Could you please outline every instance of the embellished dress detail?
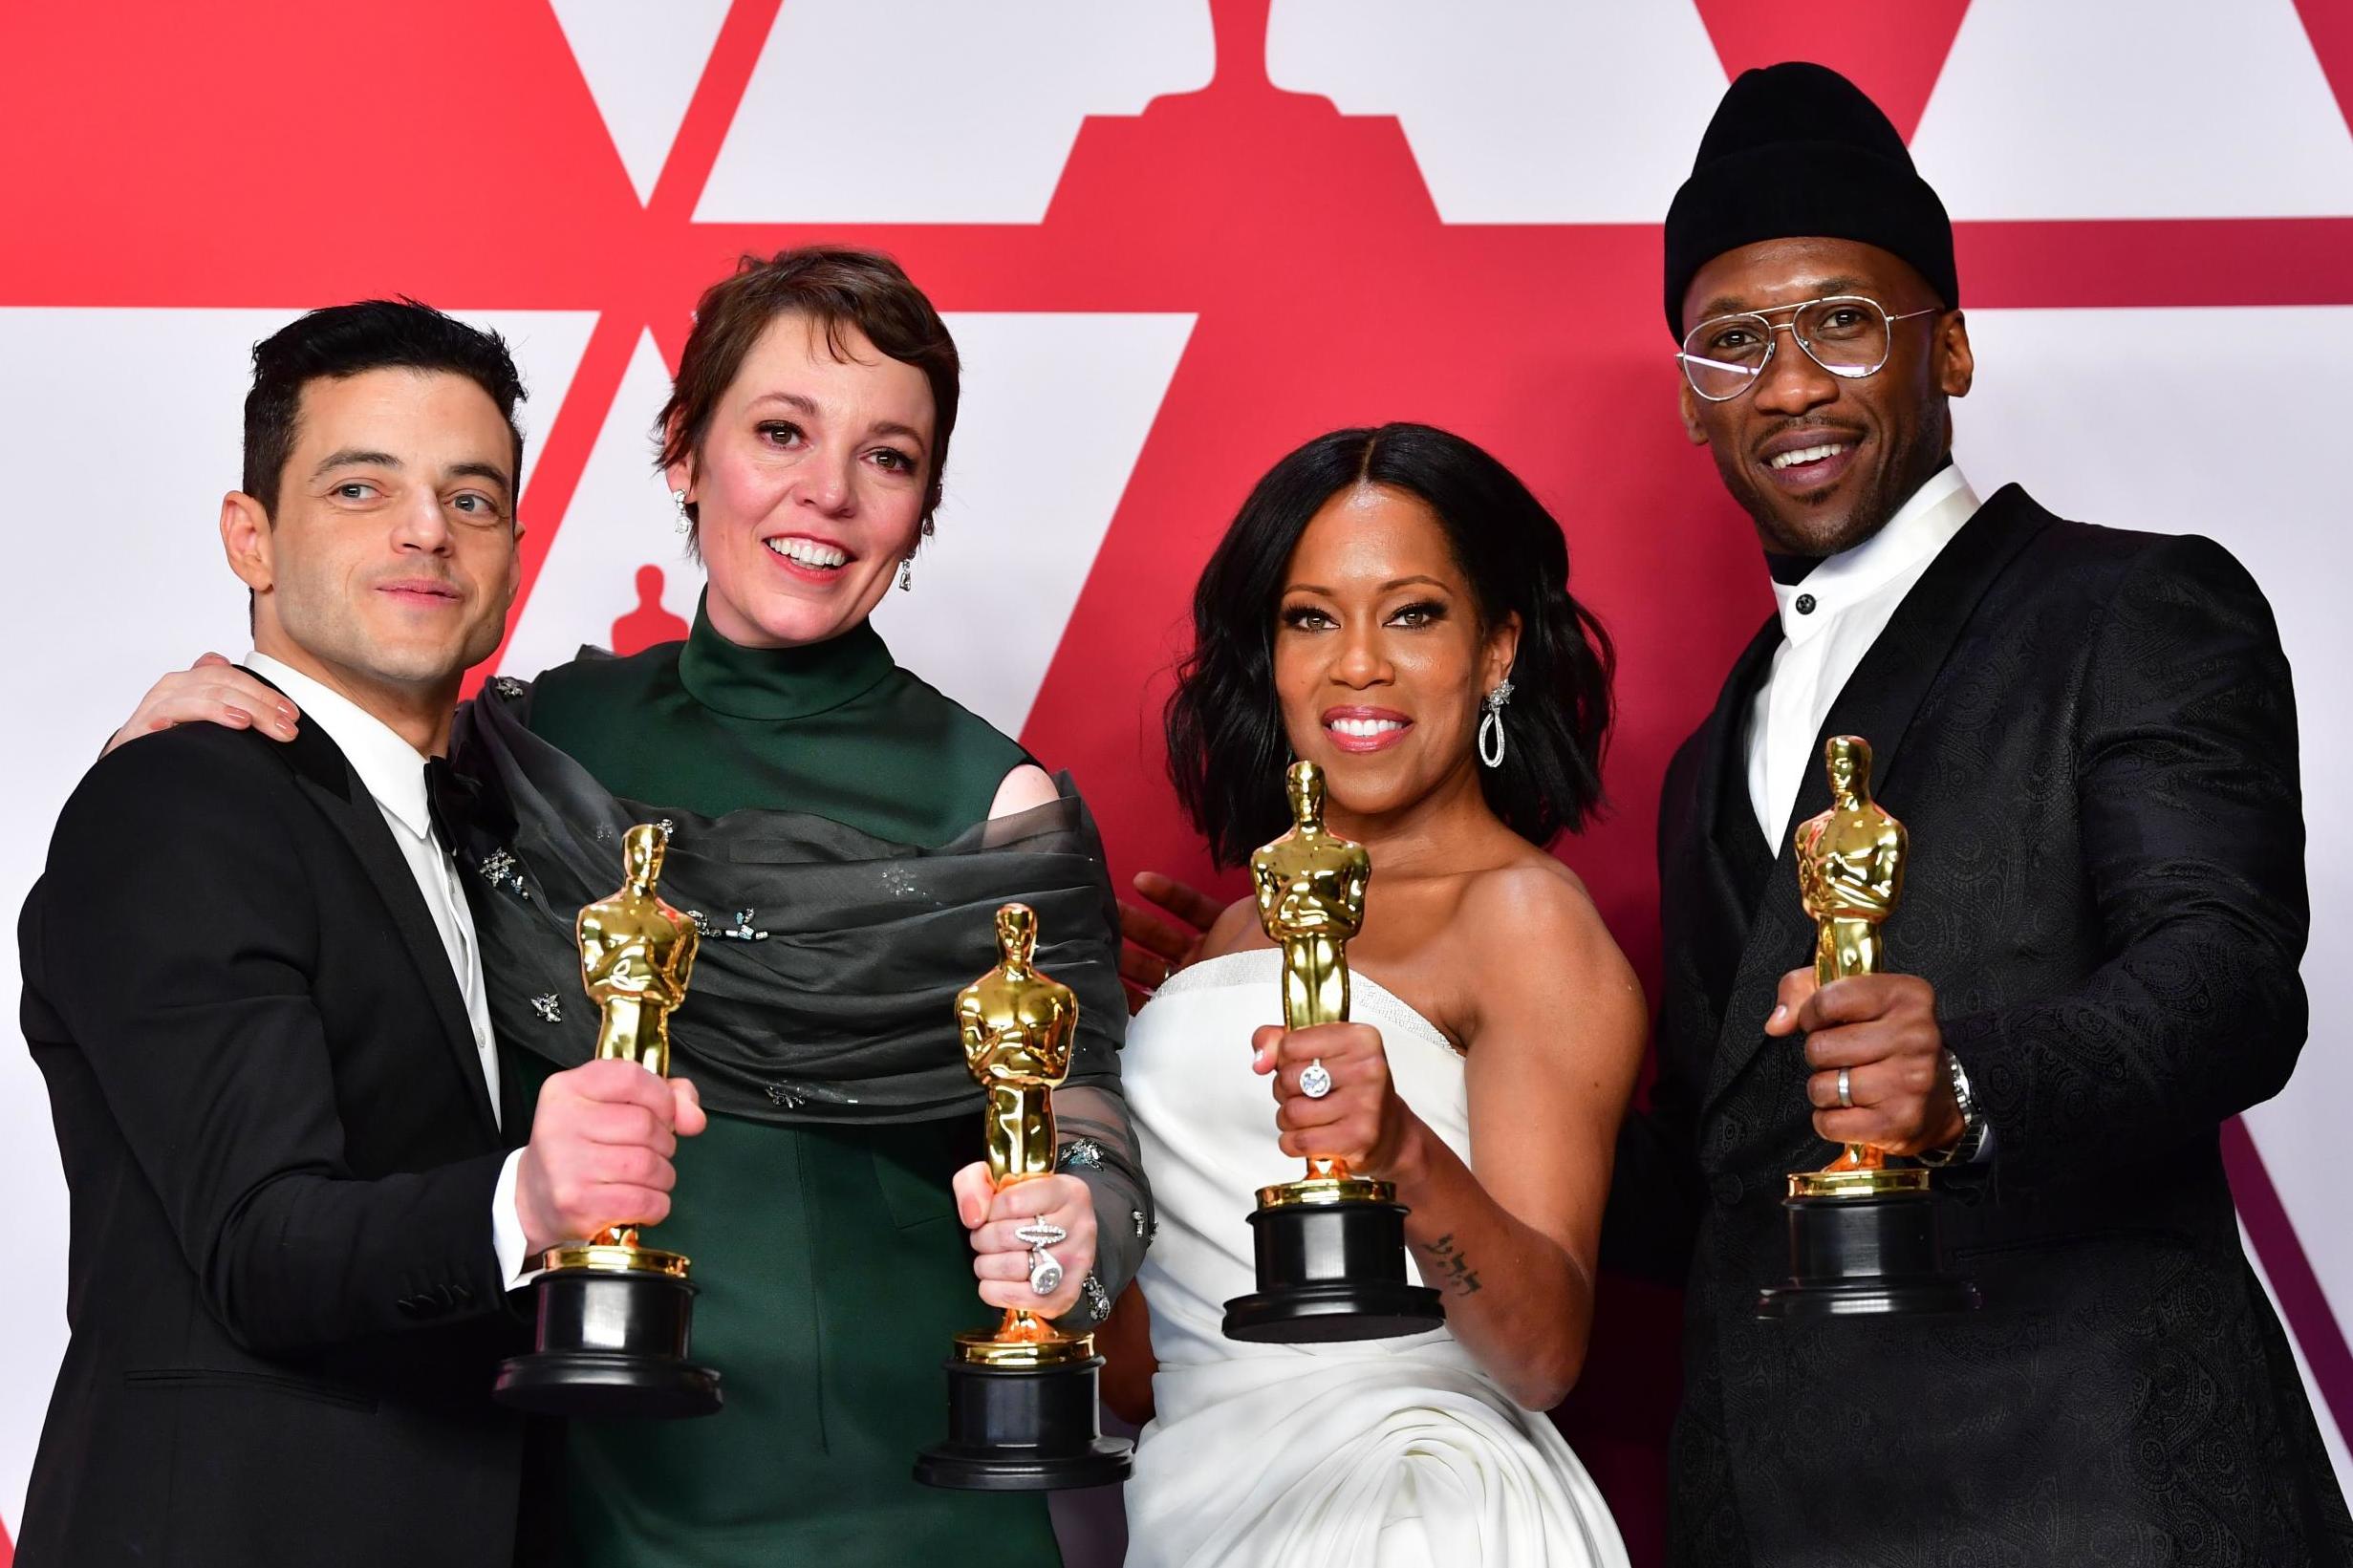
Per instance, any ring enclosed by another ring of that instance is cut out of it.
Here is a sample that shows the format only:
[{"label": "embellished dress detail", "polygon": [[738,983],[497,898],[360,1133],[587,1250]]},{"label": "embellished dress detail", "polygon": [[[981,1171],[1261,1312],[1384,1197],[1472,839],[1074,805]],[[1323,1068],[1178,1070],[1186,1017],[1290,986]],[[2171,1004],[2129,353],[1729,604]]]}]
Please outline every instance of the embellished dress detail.
[{"label": "embellished dress detail", "polygon": [[943,1360],[955,1332],[987,1324],[948,1178],[981,1152],[980,1092],[964,1067],[950,1010],[956,991],[995,963],[994,908],[1016,898],[1039,911],[1042,965],[1080,994],[1084,1018],[1069,1086],[1056,1097],[1066,1164],[1094,1192],[1101,1235],[1096,1275],[1069,1321],[1090,1327],[1133,1271],[1150,1214],[1116,1073],[1122,1025],[1115,913],[1092,825],[1065,779],[1057,802],[991,823],[994,790],[1025,758],[1017,745],[897,666],[869,627],[810,649],[752,650],[726,643],[700,613],[690,638],[623,659],[586,655],[524,686],[490,691],[462,715],[455,755],[485,795],[462,852],[488,885],[480,920],[496,1020],[528,1098],[549,1072],[589,1059],[597,1024],[581,991],[570,916],[613,882],[622,832],[637,821],[668,823],[663,895],[694,914],[705,935],[691,998],[672,1020],[673,1070],[696,1081],[711,1125],[679,1146],[675,1211],[647,1239],[693,1259],[695,1359],[721,1369],[725,1407],[703,1421],[571,1424],[566,1446],[573,1560],[594,1568],[766,1568],[772,1564],[1052,1564],[1059,1557],[1043,1497],[937,1491],[912,1480],[913,1458],[944,1430]]},{"label": "embellished dress detail", "polygon": [[[1241,1343],[1220,1334],[1224,1300],[1255,1289],[1249,1215],[1257,1188],[1295,1178],[1299,1163],[1280,1152],[1267,1082],[1249,1070],[1247,1043],[1256,1026],[1281,1021],[1279,952],[1265,948],[1229,955],[1178,971],[1133,1022],[1123,1074],[1157,1204],[1158,1235],[1136,1278],[1151,1310],[1155,1419],[1143,1430],[1126,1496],[1133,1568],[1626,1568],[1626,1552],[1601,1495],[1547,1416],[1516,1407],[1446,1329],[1396,1340],[1302,1345]],[[1395,1088],[1426,1124],[1467,1163],[1471,1156],[1463,1061],[1435,1026],[1360,971],[1351,977],[1352,1019],[1380,1030]]]}]

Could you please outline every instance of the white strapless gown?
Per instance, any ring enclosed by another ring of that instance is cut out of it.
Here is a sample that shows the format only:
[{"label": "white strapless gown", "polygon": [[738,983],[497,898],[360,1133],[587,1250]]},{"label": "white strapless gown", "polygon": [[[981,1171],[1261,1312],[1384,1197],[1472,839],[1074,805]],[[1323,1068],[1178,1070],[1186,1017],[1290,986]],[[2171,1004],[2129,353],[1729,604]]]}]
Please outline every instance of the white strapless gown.
[{"label": "white strapless gown", "polygon": [[[1205,960],[1176,975],[1132,1023],[1121,1067],[1157,1208],[1158,1233],[1137,1277],[1151,1308],[1156,1417],[1143,1431],[1125,1495],[1132,1568],[1626,1568],[1625,1548],[1596,1487],[1547,1417],[1517,1407],[1444,1328],[1410,1338],[1297,1346],[1231,1342],[1220,1332],[1224,1300],[1255,1289],[1249,1215],[1258,1187],[1297,1178],[1302,1165],[1278,1151],[1269,1082],[1249,1069],[1249,1038],[1258,1025],[1280,1021],[1280,957],[1269,948]],[[1431,1023],[1361,973],[1351,980],[1353,1019],[1380,1029],[1398,1093],[1466,1163],[1471,1157],[1463,1062]]]}]

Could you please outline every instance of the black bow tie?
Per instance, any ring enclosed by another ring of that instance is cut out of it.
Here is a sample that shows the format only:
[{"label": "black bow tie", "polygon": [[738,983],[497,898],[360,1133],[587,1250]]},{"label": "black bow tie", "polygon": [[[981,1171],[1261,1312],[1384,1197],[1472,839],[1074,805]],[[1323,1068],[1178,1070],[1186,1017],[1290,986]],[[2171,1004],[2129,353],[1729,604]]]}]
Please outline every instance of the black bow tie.
[{"label": "black bow tie", "polygon": [[482,790],[479,782],[451,765],[444,757],[433,757],[423,763],[430,811],[449,849],[460,852],[466,841],[466,832],[476,817]]}]

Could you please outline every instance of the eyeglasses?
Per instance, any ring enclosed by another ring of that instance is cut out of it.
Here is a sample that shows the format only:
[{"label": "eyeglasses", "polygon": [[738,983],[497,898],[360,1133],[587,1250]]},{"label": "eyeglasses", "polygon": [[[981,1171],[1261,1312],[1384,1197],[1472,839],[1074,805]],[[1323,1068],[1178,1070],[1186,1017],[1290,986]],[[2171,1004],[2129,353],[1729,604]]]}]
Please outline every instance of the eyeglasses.
[{"label": "eyeglasses", "polygon": [[[1788,331],[1802,351],[1824,371],[1847,380],[1867,377],[1884,367],[1891,352],[1891,322],[1940,313],[1941,307],[1890,314],[1877,301],[1862,295],[1834,295],[1762,311],[1726,314],[1702,321],[1689,332],[1676,357],[1693,391],[1705,401],[1723,402],[1737,398],[1755,385],[1772,360],[1779,332]],[[1785,313],[1790,319],[1776,324],[1770,317]]]}]

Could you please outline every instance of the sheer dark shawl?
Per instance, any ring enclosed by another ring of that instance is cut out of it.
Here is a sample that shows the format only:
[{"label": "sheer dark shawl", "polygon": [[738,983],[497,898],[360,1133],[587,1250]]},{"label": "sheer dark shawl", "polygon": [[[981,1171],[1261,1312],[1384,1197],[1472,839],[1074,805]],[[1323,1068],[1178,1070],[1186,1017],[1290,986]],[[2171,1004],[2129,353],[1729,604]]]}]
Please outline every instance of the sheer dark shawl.
[{"label": "sheer dark shawl", "polygon": [[707,1108],[751,1120],[786,1124],[897,1123],[982,1114],[983,1095],[964,1065],[952,1013],[955,993],[998,962],[993,913],[1004,902],[1027,903],[1039,916],[1038,967],[1078,994],[1081,1020],[1069,1080],[1053,1096],[1064,1165],[1095,1191],[1102,1309],[1132,1274],[1151,1227],[1150,1202],[1117,1068],[1127,1015],[1118,976],[1118,917],[1093,820],[1066,774],[1054,803],[978,825],[937,849],[890,842],[810,814],[747,808],[715,818],[614,797],[572,759],[528,729],[529,685],[503,679],[459,713],[451,762],[479,793],[456,837],[473,908],[498,1038],[567,1067],[591,1058],[598,1013],[584,993],[572,926],[577,911],[621,885],[621,833],[637,823],[665,822],[671,831],[658,891],[669,903],[694,914],[703,933],[686,1000],[670,1018],[674,1072],[693,1079]]}]

